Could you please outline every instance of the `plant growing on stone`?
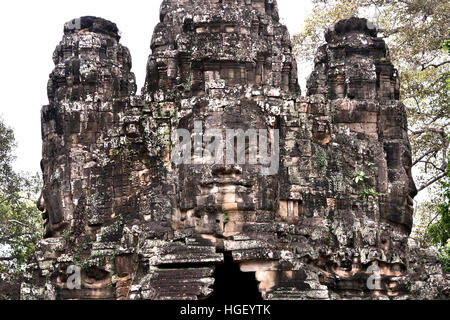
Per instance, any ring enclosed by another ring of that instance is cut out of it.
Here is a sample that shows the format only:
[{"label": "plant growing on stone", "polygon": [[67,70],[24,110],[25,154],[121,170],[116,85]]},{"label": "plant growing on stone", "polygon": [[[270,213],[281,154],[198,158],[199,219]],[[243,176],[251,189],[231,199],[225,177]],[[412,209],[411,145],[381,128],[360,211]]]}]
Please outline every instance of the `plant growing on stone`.
[{"label": "plant growing on stone", "polygon": [[179,85],[185,92],[189,91],[191,89],[192,75],[192,71],[190,71],[186,77],[186,79],[183,83]]},{"label": "plant growing on stone", "polygon": [[450,240],[444,247],[440,248],[439,253],[439,257],[443,272],[448,273],[450,273]]},{"label": "plant growing on stone", "polygon": [[362,172],[359,172],[355,173],[353,177],[353,181],[358,185],[363,183],[366,179],[367,178],[364,172],[360,171]]},{"label": "plant growing on stone", "polygon": [[131,157],[136,155],[139,154],[139,151],[132,148],[132,143],[126,138],[124,141],[119,144],[119,146],[112,151],[111,156],[114,158],[118,157],[122,155],[129,156]]},{"label": "plant growing on stone", "polygon": [[64,230],[61,236],[62,236],[62,238],[66,241],[68,241],[70,237],[71,233],[71,228],[68,228]]},{"label": "plant growing on stone", "polygon": [[374,163],[370,162],[366,162],[366,165],[369,171],[374,172],[377,170],[377,166]]},{"label": "plant growing on stone", "polygon": [[379,196],[379,193],[377,192],[376,192],[373,188],[364,190],[360,193],[360,197],[361,199],[365,199],[374,198]]},{"label": "plant growing on stone", "polygon": [[223,222],[225,226],[230,220],[230,218],[228,212],[225,211],[223,214]]},{"label": "plant growing on stone", "polygon": [[317,155],[317,159],[318,165],[322,168],[327,167],[328,165],[327,157],[326,156],[326,152],[324,150],[320,150]]},{"label": "plant growing on stone", "polygon": [[88,259],[83,258],[83,251],[85,251],[89,249],[89,247],[85,244],[87,243],[80,243],[73,254],[73,263],[77,266],[81,268],[81,270],[86,270],[90,267],[90,263],[88,260]]}]

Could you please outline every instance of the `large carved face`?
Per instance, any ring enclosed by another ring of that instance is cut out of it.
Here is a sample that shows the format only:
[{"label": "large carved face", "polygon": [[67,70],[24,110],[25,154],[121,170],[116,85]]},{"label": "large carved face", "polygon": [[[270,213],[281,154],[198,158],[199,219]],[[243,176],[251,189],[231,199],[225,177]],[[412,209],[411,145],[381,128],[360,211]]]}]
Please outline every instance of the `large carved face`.
[{"label": "large carved face", "polygon": [[[276,136],[274,127],[267,123],[267,119],[262,111],[254,101],[244,100],[236,100],[235,102],[213,111],[206,106],[196,106],[191,114],[180,120],[179,128],[187,129],[192,135],[192,160],[190,164],[181,164],[177,167],[179,183],[177,202],[179,206],[175,221],[184,222],[189,226],[195,227],[198,232],[207,233],[232,234],[241,232],[243,223],[257,221],[259,215],[271,214],[278,208],[278,177],[279,157],[275,145]],[[260,149],[264,141],[263,132],[268,139],[266,155],[272,156],[270,163],[261,161],[260,156],[265,151]],[[202,144],[196,145],[196,132],[202,132]],[[216,134],[221,132],[223,145],[219,143],[220,139],[217,135],[213,138],[210,130],[215,130]],[[199,159],[194,151],[198,150],[198,145],[203,150],[203,157]],[[255,146],[252,134],[254,128],[259,143]],[[238,152],[245,151],[245,156],[239,159]],[[215,151],[211,152],[204,150],[213,146]],[[234,159],[229,154],[229,149],[233,149]],[[236,139],[230,135],[232,131],[237,134]],[[245,133],[249,135],[245,137],[238,134]],[[216,163],[218,159],[222,159],[221,163]],[[257,155],[256,162],[252,155]]]}]

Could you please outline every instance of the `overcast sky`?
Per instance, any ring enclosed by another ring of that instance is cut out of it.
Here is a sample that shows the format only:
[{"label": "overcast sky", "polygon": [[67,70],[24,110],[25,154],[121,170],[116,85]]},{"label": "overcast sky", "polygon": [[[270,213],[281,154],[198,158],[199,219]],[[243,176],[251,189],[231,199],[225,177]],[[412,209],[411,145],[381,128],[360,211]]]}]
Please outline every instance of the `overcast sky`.
[{"label": "overcast sky", "polygon": [[[74,18],[87,15],[100,16],[116,23],[123,34],[121,42],[130,49],[133,60],[133,71],[136,75],[138,83],[138,93],[143,85],[147,58],[150,53],[149,46],[154,27],[158,21],[161,0],[132,1],[114,0],[82,0],[72,1],[62,0],[58,1],[44,0],[35,1],[29,0],[0,1],[0,25],[2,32],[0,56],[0,92],[1,96],[0,113],[8,125],[13,128],[18,143],[16,169],[33,172],[40,171],[41,148],[40,113],[41,106],[48,103],[46,87],[49,75],[53,68],[52,53],[62,37],[64,23]],[[278,0],[280,15],[292,34],[301,30],[304,19],[311,10],[311,1]]]}]

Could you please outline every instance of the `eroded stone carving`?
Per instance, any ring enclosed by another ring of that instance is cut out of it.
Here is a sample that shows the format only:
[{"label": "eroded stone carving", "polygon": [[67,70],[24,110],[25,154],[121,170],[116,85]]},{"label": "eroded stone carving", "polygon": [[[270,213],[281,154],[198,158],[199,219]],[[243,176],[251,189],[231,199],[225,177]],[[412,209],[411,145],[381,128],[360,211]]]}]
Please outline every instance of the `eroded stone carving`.
[{"label": "eroded stone carving", "polygon": [[[28,280],[22,287],[22,299],[205,299],[213,293],[214,269],[230,256],[243,272],[254,272],[263,299],[424,298],[421,288],[427,285],[426,271],[432,266],[412,260],[408,238],[413,220],[412,200],[417,193],[411,175],[411,152],[408,140],[405,108],[399,101],[399,81],[384,40],[377,38],[376,28],[365,20],[354,18],[337,23],[326,32],[327,44],[318,50],[306,97],[301,96],[297,81],[297,72],[288,31],[279,21],[276,1],[164,0],[161,7],[160,20],[153,35],[145,85],[141,95],[137,95],[130,54],[120,43],[117,25],[99,18],[83,17],[66,24],[64,37],[54,53],[55,68],[48,85],[49,105],[42,108],[44,190],[39,204],[46,220],[46,239],[39,243],[35,263],[29,265]],[[279,170],[273,175],[261,175],[261,164],[176,164],[170,159],[174,144],[173,133],[178,129],[190,130],[193,140],[211,129],[259,129],[280,130]],[[448,294],[448,283],[436,267],[432,279],[435,289],[426,298],[438,298]],[[69,265],[81,266],[81,290],[70,290],[67,286]],[[370,287],[374,269],[378,270],[379,287]]]}]

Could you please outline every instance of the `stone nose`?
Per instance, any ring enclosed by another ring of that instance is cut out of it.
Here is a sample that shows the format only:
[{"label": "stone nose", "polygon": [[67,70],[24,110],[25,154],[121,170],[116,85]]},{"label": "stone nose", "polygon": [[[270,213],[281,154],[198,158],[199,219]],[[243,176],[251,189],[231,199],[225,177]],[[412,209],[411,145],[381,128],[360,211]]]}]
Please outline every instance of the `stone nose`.
[{"label": "stone nose", "polygon": [[37,199],[36,205],[39,211],[40,210],[42,212],[46,211],[46,204],[42,193],[41,193],[38,200]]}]

